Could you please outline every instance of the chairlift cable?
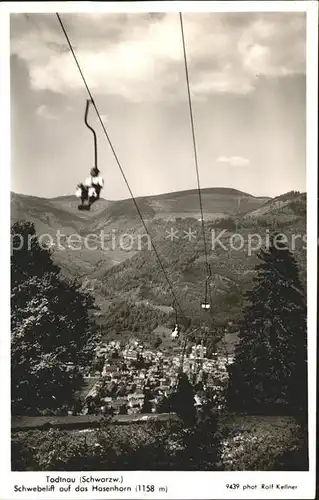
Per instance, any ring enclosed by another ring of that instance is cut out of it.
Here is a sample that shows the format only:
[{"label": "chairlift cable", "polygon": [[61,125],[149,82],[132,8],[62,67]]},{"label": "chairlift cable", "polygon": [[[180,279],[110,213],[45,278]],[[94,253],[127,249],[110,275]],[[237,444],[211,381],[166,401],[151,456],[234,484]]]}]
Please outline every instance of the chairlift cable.
[{"label": "chairlift cable", "polygon": [[[203,238],[205,256],[206,270],[207,276],[205,282],[205,305],[207,305],[208,299],[209,296],[209,304],[211,304],[211,299],[208,282],[211,278],[211,268],[208,261],[208,256],[206,240],[202,196],[200,183],[199,168],[196,138],[194,120],[192,102],[190,90],[190,83],[186,50],[186,46],[182,12],[179,13],[181,33],[183,52],[185,71],[187,90],[190,120],[192,136],[193,147],[195,168],[196,170],[197,185],[201,217],[201,221]],[[185,335],[182,351],[181,360],[181,370],[182,372],[187,343],[187,335]]]},{"label": "chairlift cable", "polygon": [[204,246],[207,274],[209,274],[209,269],[207,249],[205,231],[202,197],[201,190],[199,172],[198,158],[196,140],[193,113],[192,103],[190,91],[190,84],[186,51],[186,45],[184,33],[183,21],[182,12],[179,13],[180,21],[182,42],[184,63],[185,69],[187,89],[188,100],[190,117],[192,136],[195,166],[196,170],[196,174],[198,190],[201,218],[202,229]]},{"label": "chairlift cable", "polygon": [[190,90],[190,84],[188,68],[184,30],[182,13],[180,11],[179,15],[180,19],[181,33],[185,71],[187,88],[188,101],[192,135],[193,144],[194,158],[195,165],[200,208],[203,239],[205,256],[206,268],[205,295],[205,303],[204,301],[205,310],[207,309],[208,299],[209,297],[209,309],[210,307],[211,299],[209,291],[209,285],[208,280],[211,279],[211,269],[208,260],[208,256],[206,240],[205,229],[205,224],[203,210],[203,206],[200,182],[198,159],[196,140],[194,121],[192,103],[191,95]]},{"label": "chairlift cable", "polygon": [[141,212],[138,206],[134,196],[114,148],[105,126],[99,112],[95,102],[93,96],[87,83],[82,70],[79,63],[71,42],[61,19],[60,15],[56,13],[57,18],[68,44],[70,50],[72,54],[86,89],[101,125],[110,147],[117,164],[120,170],[135,206],[145,230],[150,239],[151,245],[157,258],[162,271],[168,284],[176,305],[177,305],[184,319],[187,319],[177,299],[167,274],[157,250],[150,235],[147,227]]}]

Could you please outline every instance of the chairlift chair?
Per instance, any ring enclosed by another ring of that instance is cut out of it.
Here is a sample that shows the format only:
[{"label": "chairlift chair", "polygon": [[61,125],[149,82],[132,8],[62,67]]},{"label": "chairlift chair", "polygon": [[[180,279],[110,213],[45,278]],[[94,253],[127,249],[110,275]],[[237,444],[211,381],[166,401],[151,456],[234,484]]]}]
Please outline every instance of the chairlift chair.
[{"label": "chairlift chair", "polygon": [[[103,185],[97,186],[87,186],[82,183],[77,185],[76,195],[81,201],[81,205],[77,206],[79,210],[90,210],[92,204],[99,199],[100,191]],[[94,139],[94,166],[91,170],[91,177],[93,176],[92,172],[96,171],[97,177],[99,172],[97,164],[97,139],[95,130],[90,126],[87,120],[90,103],[94,102],[87,99],[86,104],[84,119],[85,125],[92,131]],[[93,187],[94,197],[90,192]]]},{"label": "chairlift chair", "polygon": [[211,278],[211,268],[209,264],[207,264],[208,275],[207,276],[205,282],[205,298],[203,302],[201,304],[201,308],[205,311],[209,311],[211,308],[211,302],[210,293],[209,282]]},{"label": "chairlift chair", "polygon": [[179,336],[180,328],[178,322],[178,315],[176,305],[176,300],[175,298],[172,306],[175,312],[175,327],[172,331],[172,335],[171,333],[172,338],[178,338]]},{"label": "chairlift chair", "polygon": [[173,330],[171,335],[173,339],[178,338],[179,336],[179,326],[177,323],[175,326],[175,329]]},{"label": "chairlift chair", "polygon": [[210,310],[211,307],[209,303],[204,302],[201,304],[201,308],[206,311],[209,310]]}]

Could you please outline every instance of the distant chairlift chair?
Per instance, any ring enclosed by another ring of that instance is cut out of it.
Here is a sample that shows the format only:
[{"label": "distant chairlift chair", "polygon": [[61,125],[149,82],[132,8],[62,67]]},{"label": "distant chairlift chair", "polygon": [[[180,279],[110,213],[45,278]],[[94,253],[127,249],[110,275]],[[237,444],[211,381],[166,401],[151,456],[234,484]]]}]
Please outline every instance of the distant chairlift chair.
[{"label": "distant chairlift chair", "polygon": [[88,112],[91,101],[87,99],[84,120],[87,127],[92,131],[94,138],[94,166],[90,172],[90,177],[87,178],[84,183],[77,184],[76,195],[81,201],[81,205],[77,206],[79,210],[90,210],[92,204],[100,198],[100,192],[104,185],[103,177],[99,176],[100,172],[97,166],[97,141],[96,134],[93,128],[88,124],[87,119]]},{"label": "distant chairlift chair", "polygon": [[175,312],[175,327],[171,334],[172,339],[175,339],[179,338],[180,328],[178,322],[178,315],[176,305],[176,299],[174,299],[173,306],[172,306]]},{"label": "distant chairlift chair", "polygon": [[209,264],[207,266],[208,273],[207,277],[205,281],[205,298],[203,302],[201,304],[201,308],[205,311],[209,311],[211,308],[210,286],[211,274],[211,268]]},{"label": "distant chairlift chair", "polygon": [[177,339],[179,336],[179,326],[177,323],[175,326],[175,329],[173,330],[171,335],[172,339]]}]

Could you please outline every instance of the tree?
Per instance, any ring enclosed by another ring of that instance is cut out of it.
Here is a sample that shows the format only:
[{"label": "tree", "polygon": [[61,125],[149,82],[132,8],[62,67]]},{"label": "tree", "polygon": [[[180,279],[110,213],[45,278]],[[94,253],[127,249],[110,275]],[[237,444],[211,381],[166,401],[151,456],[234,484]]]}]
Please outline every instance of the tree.
[{"label": "tree", "polygon": [[163,342],[161,338],[162,337],[157,336],[154,341],[153,344],[153,345],[155,349],[159,347],[162,343]]},{"label": "tree", "polygon": [[206,403],[198,412],[192,426],[186,429],[181,433],[183,446],[180,455],[179,460],[181,464],[187,463],[187,470],[215,470],[219,468],[221,455],[221,434],[218,428],[218,416],[214,413],[213,408],[211,403]]},{"label": "tree", "polygon": [[149,399],[145,399],[143,405],[141,412],[144,413],[152,413],[152,404]]},{"label": "tree", "polygon": [[279,235],[274,234],[271,239],[271,244],[267,250],[261,250],[259,256],[260,262],[256,268],[257,273],[254,287],[246,296],[248,302],[244,312],[244,317],[240,326],[239,343],[236,348],[234,364],[229,367],[228,405],[230,410],[245,411],[252,413],[272,413],[301,414],[307,411],[307,363],[306,320],[307,314],[305,296],[298,274],[297,264],[294,257]]},{"label": "tree", "polygon": [[169,413],[174,411],[172,408],[170,399],[163,395],[164,396],[159,397],[158,400],[156,407],[156,413]]},{"label": "tree", "polygon": [[98,356],[97,356],[92,365],[92,371],[95,372],[97,371],[98,372],[101,374],[103,370],[105,363],[105,357],[104,355],[100,356],[102,355]]},{"label": "tree", "polygon": [[60,270],[58,266],[53,263],[50,250],[46,247],[45,243],[40,244],[36,234],[34,223],[23,221],[17,221],[11,227],[11,284],[13,287],[16,283],[20,283],[26,278],[38,276],[40,277],[47,273],[59,274]]},{"label": "tree", "polygon": [[144,400],[141,412],[144,413],[151,413],[152,411],[152,405],[151,400],[153,396],[152,392],[148,389],[144,389]]},{"label": "tree", "polygon": [[179,417],[183,420],[186,425],[192,425],[194,422],[196,416],[196,412],[194,404],[194,391],[192,386],[186,374],[181,372],[178,377],[178,380],[176,392],[172,394],[169,398],[169,406],[171,407],[171,411],[176,412]]},{"label": "tree", "polygon": [[[22,247],[22,256],[17,250],[13,253],[11,261],[12,288],[11,293],[11,379],[12,413],[35,415],[45,410],[59,410],[64,406],[69,407],[73,404],[75,391],[79,389],[82,383],[81,369],[91,363],[97,338],[97,330],[94,324],[90,322],[88,312],[94,305],[92,297],[79,289],[80,285],[59,276],[59,269],[52,261],[50,251],[41,248],[37,240],[33,237],[31,250]],[[12,236],[19,230],[26,239],[28,234],[35,235],[34,225],[28,224],[15,224],[12,228]]]},{"label": "tree", "polygon": [[81,462],[87,462],[89,455],[93,455],[94,451],[93,447],[88,445],[86,437],[80,437],[80,439],[74,439],[74,435],[61,429],[51,429],[48,431],[41,431],[37,430],[17,433],[12,436],[12,453],[11,457],[13,470],[39,471],[48,470],[80,470],[81,466]]},{"label": "tree", "polygon": [[119,415],[127,415],[128,412],[127,407],[127,406],[128,405],[124,404],[120,406],[119,411]]}]

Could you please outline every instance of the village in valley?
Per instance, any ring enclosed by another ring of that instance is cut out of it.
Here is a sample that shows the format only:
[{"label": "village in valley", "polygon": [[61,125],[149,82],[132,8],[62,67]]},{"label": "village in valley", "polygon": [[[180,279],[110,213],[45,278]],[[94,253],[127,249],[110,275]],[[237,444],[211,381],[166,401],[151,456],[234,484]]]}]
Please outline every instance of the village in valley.
[{"label": "village in valley", "polygon": [[227,366],[233,362],[233,355],[226,352],[217,352],[207,357],[207,350],[203,341],[190,345],[185,349],[184,340],[180,340],[177,326],[171,333],[171,344],[154,348],[147,343],[133,337],[124,342],[116,340],[106,341],[101,341],[96,350],[95,359],[90,370],[84,374],[85,388],[81,395],[82,403],[81,414],[110,415],[126,415],[144,413],[161,413],[169,411],[167,404],[168,399],[176,389],[178,375],[182,364],[184,373],[186,373],[194,388],[194,405],[199,408],[208,400],[213,398],[216,410],[222,409],[224,388],[228,379]]}]

